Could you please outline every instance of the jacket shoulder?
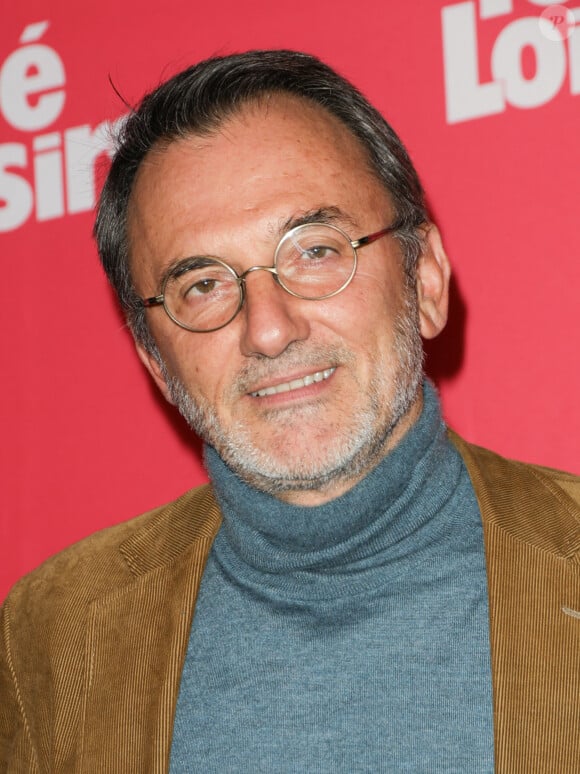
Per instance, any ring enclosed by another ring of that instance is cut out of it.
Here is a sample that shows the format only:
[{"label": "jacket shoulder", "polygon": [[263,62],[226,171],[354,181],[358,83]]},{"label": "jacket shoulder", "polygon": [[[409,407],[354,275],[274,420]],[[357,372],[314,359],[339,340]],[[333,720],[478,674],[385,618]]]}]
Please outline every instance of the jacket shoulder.
[{"label": "jacket shoulder", "polygon": [[[157,641],[176,649],[176,630],[186,642],[186,628],[172,625],[175,618],[183,622],[182,607],[188,610],[187,600],[219,525],[221,517],[210,487],[206,485],[191,491],[175,501],[122,524],[98,532],[55,555],[15,585],[0,610],[0,770],[9,765],[11,771],[77,771],[76,759],[88,692],[98,654],[106,652],[104,672],[110,669],[119,685],[109,686],[108,701],[124,680],[137,680],[132,669],[135,658],[141,665],[149,650],[137,656],[141,642],[150,636],[150,628],[158,634]],[[169,679],[163,671],[163,658],[159,657],[154,666],[152,681]],[[120,717],[118,709],[110,708],[110,717]]]},{"label": "jacket shoulder", "polygon": [[518,540],[567,558],[580,553],[580,477],[563,471],[509,459],[489,450],[469,443],[450,430],[450,437],[462,456],[469,474],[479,503],[484,525],[496,527]]},{"label": "jacket shoulder", "polygon": [[136,577],[168,563],[198,540],[214,537],[220,522],[219,510],[210,486],[206,484],[189,491],[176,500],[120,524],[100,530],[54,555],[14,585],[5,602],[14,608],[33,604],[37,611],[44,601],[50,607],[59,600],[89,601],[132,582]]}]

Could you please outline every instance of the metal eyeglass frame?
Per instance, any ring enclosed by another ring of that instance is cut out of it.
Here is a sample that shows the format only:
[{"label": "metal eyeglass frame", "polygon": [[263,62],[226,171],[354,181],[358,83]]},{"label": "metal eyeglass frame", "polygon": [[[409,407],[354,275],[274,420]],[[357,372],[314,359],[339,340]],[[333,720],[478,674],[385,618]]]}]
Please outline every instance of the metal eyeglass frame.
[{"label": "metal eyeglass frame", "polygon": [[[239,302],[236,310],[227,321],[218,326],[208,329],[198,329],[187,325],[176,318],[168,307],[165,300],[165,289],[172,275],[166,276],[163,282],[161,294],[139,300],[144,308],[151,308],[157,306],[162,306],[169,317],[177,326],[189,331],[199,333],[209,333],[225,327],[238,315],[242,308],[246,298],[245,281],[246,277],[251,273],[262,270],[271,273],[277,284],[292,296],[306,300],[322,300],[338,295],[350,284],[356,272],[358,264],[358,257],[357,250],[370,244],[387,235],[395,232],[401,228],[400,222],[353,241],[343,230],[334,224],[313,222],[297,226],[287,232],[280,240],[275,250],[273,266],[266,266],[258,265],[250,267],[240,275],[230,266],[222,260],[215,258],[211,259],[229,270],[236,280],[239,290]],[[310,228],[314,226],[322,226],[333,229],[343,236],[350,245],[353,251],[353,267],[349,276],[343,284],[336,290],[320,296],[308,297],[300,294],[287,287],[280,278],[276,266],[279,251],[283,243],[293,235],[306,228]]]}]

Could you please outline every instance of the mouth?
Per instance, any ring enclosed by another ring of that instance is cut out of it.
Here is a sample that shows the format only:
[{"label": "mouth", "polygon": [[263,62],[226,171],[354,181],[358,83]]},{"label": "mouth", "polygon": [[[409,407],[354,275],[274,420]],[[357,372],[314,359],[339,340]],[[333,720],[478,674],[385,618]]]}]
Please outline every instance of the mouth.
[{"label": "mouth", "polygon": [[292,391],[306,387],[312,384],[324,381],[329,378],[336,371],[336,367],[332,367],[296,379],[271,386],[249,393],[251,397],[264,397]]}]

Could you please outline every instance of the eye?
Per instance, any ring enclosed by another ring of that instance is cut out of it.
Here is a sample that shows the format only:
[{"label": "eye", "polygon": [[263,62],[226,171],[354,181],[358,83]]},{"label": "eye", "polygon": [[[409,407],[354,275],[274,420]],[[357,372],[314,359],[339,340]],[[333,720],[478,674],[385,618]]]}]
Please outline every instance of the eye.
[{"label": "eye", "polygon": [[170,282],[167,289],[167,293],[189,304],[198,303],[205,300],[212,301],[218,300],[236,288],[235,276],[223,266],[214,262],[207,261],[205,266],[191,268],[186,265]]},{"label": "eye", "polygon": [[316,245],[305,250],[302,255],[303,257],[320,259],[332,257],[337,254],[335,250],[328,246],[324,245]]},{"label": "eye", "polygon": [[184,291],[184,295],[186,296],[190,294],[207,295],[215,291],[220,283],[216,278],[202,278],[201,279],[197,279],[193,282],[185,286]]}]

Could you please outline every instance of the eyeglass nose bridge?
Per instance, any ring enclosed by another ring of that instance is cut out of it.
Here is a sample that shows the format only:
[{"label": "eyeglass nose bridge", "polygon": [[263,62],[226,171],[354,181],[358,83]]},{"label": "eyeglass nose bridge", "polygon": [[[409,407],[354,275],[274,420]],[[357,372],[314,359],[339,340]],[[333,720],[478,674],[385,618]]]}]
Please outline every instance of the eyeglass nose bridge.
[{"label": "eyeglass nose bridge", "polygon": [[256,271],[260,271],[262,270],[271,273],[274,277],[275,280],[279,281],[279,277],[278,272],[275,266],[268,266],[256,265],[249,268],[242,273],[238,278],[240,282],[245,283],[247,275]]}]

